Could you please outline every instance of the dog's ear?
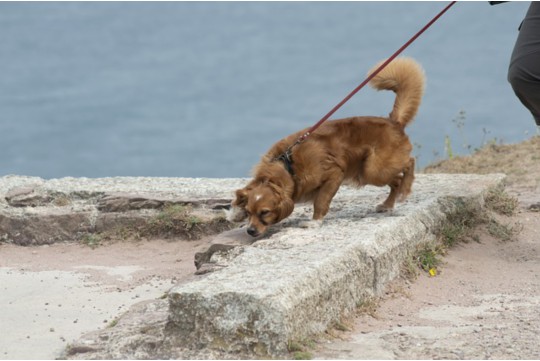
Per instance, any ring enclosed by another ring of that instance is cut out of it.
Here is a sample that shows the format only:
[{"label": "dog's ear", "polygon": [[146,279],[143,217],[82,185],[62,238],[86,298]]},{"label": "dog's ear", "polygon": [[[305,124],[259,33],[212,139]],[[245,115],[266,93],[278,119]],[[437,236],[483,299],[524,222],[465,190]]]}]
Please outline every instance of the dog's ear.
[{"label": "dog's ear", "polygon": [[240,222],[247,218],[247,213],[245,209],[246,205],[247,205],[248,193],[246,188],[236,190],[236,198],[232,202],[230,210],[225,210],[226,219],[231,222]]},{"label": "dog's ear", "polygon": [[247,204],[248,197],[248,193],[247,188],[241,188],[243,189],[239,189],[235,192],[236,198],[237,199],[233,200],[232,204],[234,207],[245,208]]},{"label": "dog's ear", "polygon": [[292,199],[288,197],[282,197],[281,201],[278,205],[277,209],[279,214],[279,220],[277,221],[280,221],[286,218],[293,212],[294,208],[294,203]]}]

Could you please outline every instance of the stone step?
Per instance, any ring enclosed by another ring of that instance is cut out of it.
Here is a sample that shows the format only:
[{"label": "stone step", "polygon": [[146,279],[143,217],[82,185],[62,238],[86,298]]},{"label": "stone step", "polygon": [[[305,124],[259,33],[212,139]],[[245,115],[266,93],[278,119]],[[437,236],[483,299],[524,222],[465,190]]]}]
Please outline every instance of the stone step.
[{"label": "stone step", "polygon": [[[411,196],[391,213],[375,213],[375,206],[386,198],[389,189],[372,187],[357,189],[344,186],[338,191],[322,227],[314,229],[299,228],[300,224],[311,216],[311,206],[298,206],[288,219],[272,228],[268,234],[255,240],[249,239],[241,228],[217,236],[207,244],[219,250],[214,253],[204,253],[204,261],[220,265],[190,282],[176,285],[169,291],[167,300],[158,300],[136,307],[118,320],[116,326],[97,331],[86,335],[66,349],[65,357],[86,359],[193,358],[287,358],[289,342],[303,340],[322,332],[355,309],[367,297],[380,294],[388,282],[398,276],[404,260],[419,244],[432,240],[450,213],[456,212],[463,203],[482,205],[487,190],[500,184],[504,178],[502,174],[472,175],[419,174],[416,178]],[[15,187],[28,187],[30,180],[46,191],[102,197],[118,192],[156,201],[172,198],[211,201],[230,199],[234,190],[246,184],[244,179],[178,179],[126,178],[91,180],[68,179],[47,181],[30,179],[20,182],[4,177],[0,182],[0,192],[7,193]],[[2,196],[1,211],[20,209],[28,211],[31,206],[14,207]],[[18,194],[30,194],[25,190]]]},{"label": "stone step", "polygon": [[243,184],[243,180],[208,180],[204,179],[124,177],[106,178],[66,178],[46,180],[37,177],[17,176],[5,176],[0,178],[0,241],[23,245],[33,245],[48,244],[61,241],[76,241],[91,235],[108,235],[139,230],[170,205],[188,205],[203,227],[209,224],[217,230],[227,229],[226,221],[220,222],[215,218],[224,217],[220,209],[231,203],[233,192],[230,187]]},{"label": "stone step", "polygon": [[385,198],[387,189],[371,188],[357,189],[342,187],[333,201],[331,209],[321,229],[302,229],[296,226],[299,220],[309,215],[294,214],[277,232],[246,247],[223,269],[197,281],[175,287],[169,293],[169,330],[178,339],[194,348],[208,348],[234,354],[251,354],[261,358],[286,356],[289,341],[305,340],[311,335],[323,332],[341,317],[353,311],[367,296],[380,294],[386,283],[397,276],[407,255],[415,250],[418,244],[432,240],[448,212],[454,211],[456,202],[468,201],[482,204],[484,191],[502,182],[504,175],[418,175],[415,181],[413,193],[404,204],[398,204],[394,212],[389,214],[374,213],[374,207]]}]

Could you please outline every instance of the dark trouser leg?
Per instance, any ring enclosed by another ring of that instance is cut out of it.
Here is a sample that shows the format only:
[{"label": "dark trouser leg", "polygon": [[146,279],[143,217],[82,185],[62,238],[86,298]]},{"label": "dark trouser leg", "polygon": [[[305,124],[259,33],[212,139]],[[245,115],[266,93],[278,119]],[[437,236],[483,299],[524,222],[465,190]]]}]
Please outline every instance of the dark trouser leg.
[{"label": "dark trouser leg", "polygon": [[508,75],[508,80],[511,84],[516,95],[525,106],[529,109],[533,116],[537,125],[540,126],[540,2],[532,2],[521,27],[511,58]]}]

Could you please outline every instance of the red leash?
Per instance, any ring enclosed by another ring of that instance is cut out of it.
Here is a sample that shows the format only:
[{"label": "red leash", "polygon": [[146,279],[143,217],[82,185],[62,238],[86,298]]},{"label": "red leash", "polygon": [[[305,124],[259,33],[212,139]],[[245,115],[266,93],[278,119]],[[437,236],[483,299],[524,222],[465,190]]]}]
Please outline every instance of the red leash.
[{"label": "red leash", "polygon": [[422,34],[435,22],[451,7],[456,3],[456,1],[452,1],[428,23],[409,40],[371,74],[358,86],[351,92],[339,103],[305,133],[301,136],[298,139],[294,144],[289,147],[284,155],[288,158],[290,158],[290,152],[293,147],[307,139],[310,135],[326,121],[340,108],[382,70],[394,59]]}]

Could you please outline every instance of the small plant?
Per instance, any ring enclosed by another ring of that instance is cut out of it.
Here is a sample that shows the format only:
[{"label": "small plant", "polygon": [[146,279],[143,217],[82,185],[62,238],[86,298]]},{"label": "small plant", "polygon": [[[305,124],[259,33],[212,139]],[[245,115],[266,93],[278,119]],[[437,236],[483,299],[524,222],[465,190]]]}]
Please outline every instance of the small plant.
[{"label": "small plant", "polygon": [[289,352],[293,352],[302,351],[304,348],[304,346],[300,343],[296,341],[292,341],[291,339],[288,344],[288,350]]},{"label": "small plant", "polygon": [[433,269],[436,269],[441,262],[440,256],[445,254],[447,252],[442,245],[432,242],[423,244],[417,251],[416,260],[419,267],[425,271],[428,272]]},{"label": "small plant", "polygon": [[92,234],[88,233],[84,235],[83,235],[80,242],[86,245],[93,249],[99,246],[100,245],[102,240],[100,235],[98,234]]},{"label": "small plant", "polygon": [[313,357],[311,353],[309,352],[301,351],[297,351],[293,353],[293,356],[295,360],[311,360]]},{"label": "small plant", "polygon": [[378,307],[378,303],[377,298],[369,296],[358,302],[356,306],[358,315],[359,314],[366,314],[374,318],[378,317],[376,313]]},{"label": "small plant", "polygon": [[458,130],[459,134],[462,139],[462,147],[467,150],[467,152],[471,153],[472,146],[469,144],[465,135],[464,129],[466,116],[464,115],[466,114],[464,110],[460,110],[458,114],[452,121],[456,126]]},{"label": "small plant", "polygon": [[465,228],[461,225],[457,225],[449,223],[444,225],[441,229],[441,234],[443,242],[446,247],[452,247],[460,242],[469,242],[466,238],[466,234],[468,233],[468,229]]},{"label": "small plant", "polygon": [[440,257],[444,255],[448,249],[460,243],[465,243],[471,240],[478,241],[479,237],[475,233],[475,229],[481,225],[485,225],[487,232],[492,236],[503,241],[509,241],[522,230],[523,226],[519,223],[513,224],[505,224],[498,220],[494,212],[504,216],[510,216],[514,214],[518,204],[517,199],[507,194],[502,186],[490,188],[486,194],[483,208],[476,202],[472,202],[462,199],[453,199],[447,205],[447,220],[440,226],[436,241],[421,245],[412,256],[406,259],[402,267],[402,273],[408,278],[416,278],[415,266],[427,272],[434,271],[441,262]]},{"label": "small plant", "polygon": [[452,159],[454,157],[452,148],[451,143],[449,136],[445,136],[445,149],[448,159]]},{"label": "small plant", "polygon": [[414,256],[413,256],[409,254],[405,259],[401,269],[401,275],[407,280],[411,281],[415,280],[418,276],[419,275],[418,268],[417,264],[415,263]]},{"label": "small plant", "polygon": [[418,167],[419,162],[420,164],[419,158],[420,160],[420,152],[422,148],[422,146],[420,143],[414,142],[413,143],[414,148],[416,151],[414,155],[416,166]]},{"label": "small plant", "polygon": [[[483,147],[487,144],[486,142],[486,138],[491,132],[485,128],[482,128],[482,130],[483,134],[482,139],[480,143],[482,145],[479,147]],[[478,150],[477,148],[476,150]]]},{"label": "small plant", "polygon": [[498,221],[494,218],[490,218],[490,219],[487,225],[487,230],[489,234],[498,239],[505,242],[510,241],[518,234],[522,231],[523,225],[519,223],[511,224],[504,224]]},{"label": "small plant", "polygon": [[469,240],[474,239],[474,228],[487,220],[486,210],[481,208],[479,204],[461,199],[457,199],[452,202],[451,207],[448,212],[446,221],[441,227],[439,231],[439,236],[444,247],[449,248],[461,242],[469,242]]},{"label": "small plant", "polygon": [[293,359],[298,360],[308,360],[312,359],[312,355],[310,352],[306,351],[306,348],[311,347],[313,347],[313,341],[303,341],[305,342],[293,341],[292,340],[288,342],[288,351],[293,354]]},{"label": "small plant", "polygon": [[163,208],[161,212],[151,219],[141,233],[147,235],[163,235],[167,236],[176,235],[186,235],[191,238],[191,231],[195,231],[197,227],[199,227],[202,222],[202,220],[196,216],[190,213],[191,209],[190,207],[176,204],[172,204]]},{"label": "small plant", "polygon": [[66,206],[71,204],[71,199],[66,195],[61,195],[59,196],[54,198],[53,203],[55,206],[62,207]]},{"label": "small plant", "polygon": [[346,326],[343,322],[339,321],[338,321],[334,323],[333,328],[339,331],[345,332],[350,330],[350,328]]},{"label": "small plant", "polygon": [[502,215],[509,216],[513,215],[517,209],[518,203],[518,199],[507,194],[502,186],[490,188],[487,193],[485,199],[486,207],[495,212]]},{"label": "small plant", "polygon": [[141,236],[139,232],[137,227],[133,225],[129,226],[125,225],[123,225],[112,229],[109,233],[109,236],[115,239],[126,240],[130,239],[133,240],[140,240]]}]

